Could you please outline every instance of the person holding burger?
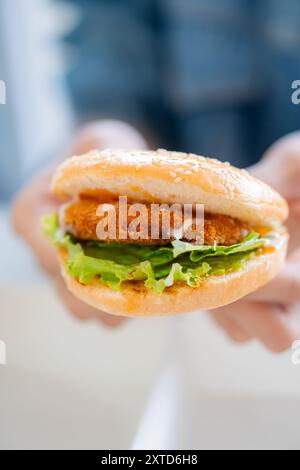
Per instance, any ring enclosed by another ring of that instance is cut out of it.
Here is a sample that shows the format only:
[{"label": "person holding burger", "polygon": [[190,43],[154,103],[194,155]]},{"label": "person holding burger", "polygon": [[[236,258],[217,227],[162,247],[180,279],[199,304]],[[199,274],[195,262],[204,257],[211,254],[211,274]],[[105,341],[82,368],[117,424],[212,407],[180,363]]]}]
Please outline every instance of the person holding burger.
[{"label": "person holding burger", "polygon": [[[298,322],[300,299],[300,249],[299,245],[300,225],[300,196],[297,182],[300,171],[300,133],[295,133],[283,139],[273,146],[258,164],[249,171],[280,191],[290,203],[290,215],[288,223],[291,238],[290,243],[290,253],[284,268],[278,276],[266,286],[244,299],[224,307],[212,310],[211,314],[214,319],[229,335],[233,340],[241,343],[256,338],[263,342],[271,351],[280,352],[291,346],[292,342],[298,338],[300,333]],[[44,237],[41,230],[40,221],[43,214],[58,210],[60,204],[50,191],[51,170],[39,175],[25,188],[20,193],[15,202],[13,213],[13,222],[16,229],[32,248],[43,268],[54,278],[56,286],[61,298],[73,314],[82,319],[97,319],[112,327],[124,321],[121,317],[100,313],[98,309],[89,306],[74,297],[67,289],[61,277],[59,264],[53,248]],[[141,148],[142,136],[126,124],[116,121],[102,121],[85,126],[74,140],[74,146],[71,153],[76,154],[91,148],[101,148],[101,142],[106,140],[105,147],[108,143],[107,138],[112,136],[111,149],[124,131],[122,148]]]},{"label": "person holding burger", "polygon": [[[87,121],[89,116],[101,115],[119,118],[94,120],[80,127],[66,152],[66,156],[83,154],[92,149],[142,149],[164,147],[204,154],[229,161],[241,167],[249,167],[250,173],[278,191],[289,203],[290,215],[287,223],[290,234],[289,254],[285,266],[279,275],[262,289],[230,305],[212,310],[211,315],[233,340],[241,343],[256,338],[272,351],[279,352],[288,348],[300,335],[300,245],[300,133],[294,132],[272,145],[259,162],[259,152],[278,137],[296,129],[295,108],[288,102],[285,110],[279,109],[283,100],[273,101],[273,110],[256,90],[263,89],[261,82],[265,74],[257,74],[252,52],[257,46],[250,29],[231,29],[237,37],[233,40],[224,21],[216,33],[223,38],[214,50],[205,51],[205,36],[212,28],[218,28],[211,15],[199,17],[198,40],[204,47],[200,50],[192,47],[192,43],[188,41],[189,29],[180,38],[184,38],[193,52],[193,72],[180,61],[182,48],[174,49],[171,56],[167,41],[160,49],[160,54],[166,54],[164,71],[153,59],[154,45],[151,41],[151,31],[164,38],[158,25],[164,24],[168,34],[171,30],[173,16],[154,7],[148,17],[150,1],[142,15],[143,6],[135,7],[134,14],[129,16],[128,5],[124,11],[123,1],[109,7],[105,1],[86,6],[76,35],[72,35],[73,45],[77,46],[79,62],[68,77],[76,109],[83,120]],[[53,250],[41,233],[40,219],[43,214],[58,210],[59,203],[50,191],[51,168],[37,176],[20,193],[16,199],[13,211],[13,222],[16,229],[30,245],[44,269],[54,278],[61,298],[75,315],[83,319],[96,318],[109,325],[115,325],[123,321],[115,316],[103,314],[75,298],[66,288],[60,276],[60,269]],[[108,67],[104,57],[118,58],[123,55],[122,42],[116,41],[116,34],[121,40],[126,31],[131,32],[127,36],[127,62],[112,60]],[[232,82],[228,81],[227,88],[218,80],[212,65],[214,61],[224,68],[218,71],[218,76],[232,72]],[[100,23],[120,19],[129,28],[102,28]],[[241,1],[240,11],[244,22],[254,21],[255,11],[247,16]],[[285,94],[276,78],[273,82],[275,98]],[[246,57],[238,48],[241,43],[248,44]],[[206,76],[211,75],[207,82],[200,73],[206,60]],[[185,13],[192,11],[192,2],[185,2]],[[285,87],[296,78],[287,73]],[[97,17],[98,26],[97,30],[82,25],[95,23]],[[154,21],[152,17],[165,15],[165,22]],[[138,30],[141,38],[138,49],[134,39]],[[181,16],[175,11],[177,20],[176,25],[180,28]],[[90,55],[82,53],[89,43]],[[268,122],[268,127],[261,124],[264,115]],[[241,59],[247,62],[247,67],[242,67]],[[230,51],[231,60],[224,61]],[[164,86],[169,79],[169,90]],[[173,69],[173,78],[167,73]],[[204,20],[207,28],[201,27]],[[199,1],[199,14],[202,7]]]}]

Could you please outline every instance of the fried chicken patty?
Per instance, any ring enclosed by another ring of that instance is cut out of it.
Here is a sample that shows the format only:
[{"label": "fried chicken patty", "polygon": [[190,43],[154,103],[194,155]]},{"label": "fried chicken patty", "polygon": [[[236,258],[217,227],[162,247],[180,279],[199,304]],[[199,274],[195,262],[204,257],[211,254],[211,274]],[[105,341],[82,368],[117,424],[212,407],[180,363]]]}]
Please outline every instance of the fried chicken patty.
[{"label": "fried chicken patty", "polygon": [[[129,227],[131,223],[136,217],[127,214],[127,226],[119,227],[119,207],[118,202],[110,202],[104,205],[94,200],[88,199],[83,199],[65,206],[60,217],[63,228],[77,238],[84,240],[101,240],[97,227],[99,223],[105,217],[104,213],[112,205],[115,209],[117,229],[115,235],[108,240],[101,239],[104,241],[119,242],[164,245],[175,239],[173,231],[167,238],[162,236],[162,221],[163,213],[166,209],[162,210],[159,214],[159,225],[157,228],[159,235],[158,239],[150,239],[151,211],[151,205],[146,205],[146,214],[141,219],[141,223],[137,231]],[[205,213],[204,222],[204,238],[203,236],[203,227],[201,233],[197,232],[195,223],[193,223],[187,228],[183,230],[183,235],[182,239],[189,242],[203,240],[205,245],[215,245],[213,244],[228,246],[241,242],[244,238],[251,230],[248,224],[228,216]],[[171,228],[178,227],[178,219],[174,213],[170,211]],[[99,207],[102,207],[103,215],[99,215]],[[139,238],[144,233],[149,235],[149,237]],[[132,206],[128,203],[127,210]],[[120,235],[122,229],[123,233],[122,238]],[[138,239],[133,235],[138,234]]]}]

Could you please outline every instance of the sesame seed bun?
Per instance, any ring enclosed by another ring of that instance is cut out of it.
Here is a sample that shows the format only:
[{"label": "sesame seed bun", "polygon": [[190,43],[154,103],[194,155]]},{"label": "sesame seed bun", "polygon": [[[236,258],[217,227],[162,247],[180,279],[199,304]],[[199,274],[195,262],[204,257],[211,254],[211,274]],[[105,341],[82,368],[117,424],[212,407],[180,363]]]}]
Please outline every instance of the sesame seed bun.
[{"label": "sesame seed bun", "polygon": [[85,155],[72,157],[64,162],[58,169],[54,175],[52,185],[53,192],[61,199],[68,199],[81,195],[90,195],[98,197],[103,197],[124,195],[133,200],[145,202],[162,202],[170,204],[176,202],[182,204],[204,204],[206,212],[230,216],[248,222],[253,225],[267,225],[275,227],[283,223],[288,215],[288,207],[284,199],[267,185],[256,179],[244,170],[240,170],[227,163],[194,155],[162,150],[154,151],[125,151],[106,150],[102,151],[93,151]]}]

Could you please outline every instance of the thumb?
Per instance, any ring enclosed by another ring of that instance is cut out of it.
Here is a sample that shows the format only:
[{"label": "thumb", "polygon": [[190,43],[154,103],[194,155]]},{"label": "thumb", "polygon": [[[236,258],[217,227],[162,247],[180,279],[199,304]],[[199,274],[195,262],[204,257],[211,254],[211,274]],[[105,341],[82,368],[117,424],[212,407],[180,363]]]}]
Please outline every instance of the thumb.
[{"label": "thumb", "polygon": [[299,263],[296,267],[291,263],[287,263],[281,273],[272,281],[264,287],[256,292],[247,297],[248,299],[253,301],[266,302],[278,303],[282,305],[289,305],[300,300],[300,274]]}]

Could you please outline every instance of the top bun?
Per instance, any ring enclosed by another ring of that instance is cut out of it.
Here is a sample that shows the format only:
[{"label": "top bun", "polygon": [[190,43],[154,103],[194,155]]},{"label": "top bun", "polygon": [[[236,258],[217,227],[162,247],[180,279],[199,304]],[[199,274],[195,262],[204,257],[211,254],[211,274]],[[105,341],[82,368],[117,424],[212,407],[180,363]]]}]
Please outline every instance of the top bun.
[{"label": "top bun", "polygon": [[55,172],[52,183],[52,190],[59,198],[63,200],[79,196],[90,195],[108,200],[108,195],[115,196],[123,195],[134,201],[149,202],[204,204],[207,212],[230,216],[255,225],[266,225],[275,227],[283,223],[288,215],[288,205],[282,197],[268,186],[250,175],[247,171],[238,169],[226,163],[192,154],[188,154],[163,150],[152,151],[124,150],[92,151],[85,155],[68,158]]}]

